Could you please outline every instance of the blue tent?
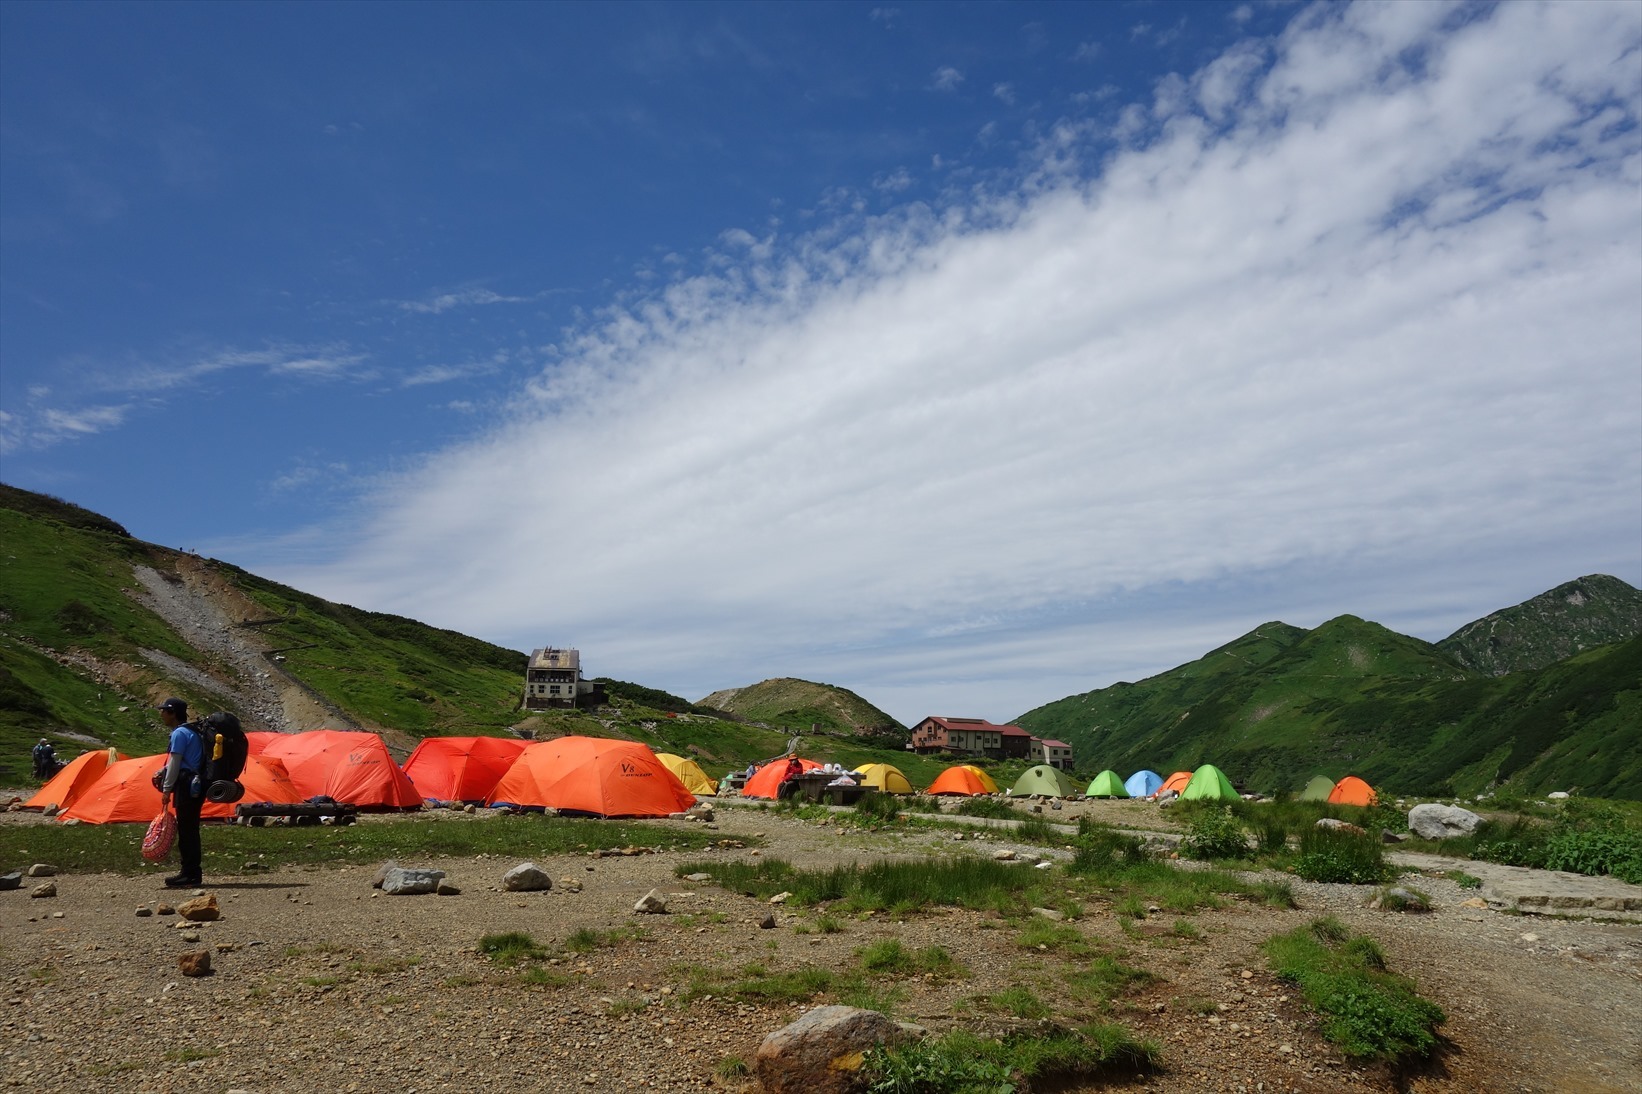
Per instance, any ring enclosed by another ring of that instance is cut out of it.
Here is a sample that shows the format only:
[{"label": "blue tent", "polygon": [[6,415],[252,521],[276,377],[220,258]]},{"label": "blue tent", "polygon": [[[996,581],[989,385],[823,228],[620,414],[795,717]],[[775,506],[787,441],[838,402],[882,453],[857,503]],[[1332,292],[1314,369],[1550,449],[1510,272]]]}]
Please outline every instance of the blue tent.
[{"label": "blue tent", "polygon": [[1132,798],[1146,798],[1154,794],[1162,785],[1164,780],[1159,774],[1148,769],[1143,769],[1130,776],[1123,785]]}]

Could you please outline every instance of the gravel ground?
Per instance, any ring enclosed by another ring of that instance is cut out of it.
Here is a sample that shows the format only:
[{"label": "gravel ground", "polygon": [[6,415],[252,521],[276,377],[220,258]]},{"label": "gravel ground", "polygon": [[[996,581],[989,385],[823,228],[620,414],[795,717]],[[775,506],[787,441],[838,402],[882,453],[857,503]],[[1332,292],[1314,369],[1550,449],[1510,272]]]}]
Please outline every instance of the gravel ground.
[{"label": "gravel ground", "polygon": [[[949,908],[899,921],[846,919],[836,934],[810,930],[815,914],[776,908],[777,927],[759,928],[771,905],[675,876],[680,854],[538,859],[559,883],[548,893],[506,893],[499,882],[514,859],[430,860],[461,888],[460,896],[387,897],[370,887],[375,868],[311,868],[211,879],[223,918],[179,930],[176,915],[136,913],[181,898],[160,888],[158,876],[58,875],[56,898],[32,899],[33,879],[0,897],[0,974],[7,988],[0,1081],[26,1090],[223,1091],[694,1091],[756,1088],[745,1079],[717,1077],[727,1058],[751,1061],[761,1038],[803,1009],[706,997],[682,1001],[692,969],[852,967],[862,946],[894,937],[910,948],[943,945],[967,970],[961,977],[904,981],[897,1014],[938,1032],[956,1027],[999,1033],[1020,1024],[977,1001],[1017,985],[1063,1001],[1079,963],[1053,951],[1024,950],[1006,922]],[[1294,883],[1302,908],[1282,911],[1243,903],[1188,918],[1202,938],[1180,938],[1172,915],[1143,920],[1133,936],[1097,904],[1073,924],[1091,942],[1157,978],[1124,998],[1110,1017],[1162,1045],[1165,1071],[1121,1084],[1130,1089],[1184,1091],[1642,1091],[1642,927],[1511,915],[1461,906],[1468,894],[1444,878],[1420,879],[1437,911],[1415,917],[1368,911],[1363,888]],[[1410,1075],[1351,1065],[1322,1040],[1294,991],[1268,974],[1258,946],[1265,938],[1327,912],[1381,941],[1391,963],[1446,1009],[1448,1048],[1434,1063]],[[987,854],[1008,846],[1006,833],[859,835],[750,808],[718,809],[721,836],[763,835],[770,854],[807,867],[893,854]],[[579,927],[633,936],[585,955],[561,951],[552,982],[534,985],[482,958],[476,944],[483,934],[520,930],[555,952]],[[213,951],[213,976],[180,976],[177,956],[199,948]],[[632,905],[653,887],[668,895],[668,915],[635,915]],[[29,814],[0,814],[7,824],[40,823]],[[709,854],[752,860],[754,851],[730,849]]]}]

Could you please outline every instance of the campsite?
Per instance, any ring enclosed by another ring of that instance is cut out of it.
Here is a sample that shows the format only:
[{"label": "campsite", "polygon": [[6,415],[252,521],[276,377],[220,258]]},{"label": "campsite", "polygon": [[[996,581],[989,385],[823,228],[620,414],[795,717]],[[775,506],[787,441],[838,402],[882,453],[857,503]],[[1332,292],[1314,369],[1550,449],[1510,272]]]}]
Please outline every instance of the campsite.
[{"label": "campsite", "polygon": [[[1027,824],[947,813],[926,821],[860,822],[858,810],[709,797],[712,821],[571,820],[464,805],[362,813],[357,826],[290,829],[207,827],[207,883],[222,917],[193,924],[164,913],[158,868],[82,872],[64,860],[53,898],[31,898],[36,879],[0,896],[18,930],[4,950],[15,1001],[8,1017],[27,1041],[9,1054],[7,1074],[32,1089],[71,1089],[118,1079],[126,1090],[313,1090],[327,1084],[342,1053],[360,1073],[357,1089],[757,1091],[750,1069],[762,1039],[808,1007],[842,999],[881,1006],[938,1034],[959,1028],[998,1038],[1040,1028],[1044,1018],[1110,1020],[1159,1047],[1160,1067],[1125,1075],[1123,1088],[1169,1090],[1634,1090],[1635,1031],[1642,1028],[1642,929],[1633,922],[1525,917],[1486,907],[1448,871],[1425,870],[1413,878],[1435,910],[1403,916],[1368,907],[1372,887],[1286,881],[1296,907],[1273,907],[1246,894],[1177,905],[1164,896],[1136,908],[1062,873],[1079,819],[1141,830],[1180,831],[1168,807],[1135,800],[1018,801],[1011,806]],[[1327,1040],[1294,986],[1274,975],[1260,944],[1326,914],[1377,939],[1390,967],[1443,1007],[1443,1049],[1428,1064],[1397,1068],[1348,1056]],[[1004,861],[1024,876],[1051,862],[1055,907],[1023,916],[955,906],[863,911],[785,902],[701,880],[692,866],[758,865],[776,859],[802,870],[889,861]],[[0,812],[0,842],[14,859],[42,840],[121,832],[131,861],[140,825],[63,827],[33,811]],[[371,884],[384,858],[444,871],[456,894],[390,897]],[[501,878],[521,861],[536,861],[554,880],[546,892],[508,892]],[[180,976],[179,953],[210,949],[211,976]],[[375,856],[413,836],[445,853]],[[665,897],[665,914],[638,914],[634,904],[653,890]],[[155,1041],[154,1022],[177,1028],[181,1049]],[[1052,1089],[1109,1089],[1102,1078]]]}]

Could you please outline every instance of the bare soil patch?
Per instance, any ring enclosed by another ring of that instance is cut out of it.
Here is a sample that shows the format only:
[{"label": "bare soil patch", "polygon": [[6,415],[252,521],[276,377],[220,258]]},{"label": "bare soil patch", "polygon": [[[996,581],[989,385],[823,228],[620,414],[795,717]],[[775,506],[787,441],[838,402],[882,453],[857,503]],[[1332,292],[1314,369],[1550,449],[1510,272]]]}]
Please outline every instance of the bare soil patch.
[{"label": "bare soil patch", "polygon": [[[743,1003],[727,997],[683,1000],[694,970],[853,968],[863,946],[894,937],[910,948],[942,945],[965,967],[963,976],[905,981],[896,1014],[938,1032],[958,1026],[998,1034],[1025,1024],[987,1001],[1010,988],[1027,986],[1044,999],[1069,999],[1076,958],[1022,947],[1016,926],[986,915],[948,908],[903,919],[841,919],[837,933],[816,931],[816,912],[787,909],[675,876],[679,853],[614,857],[559,856],[537,860],[554,877],[583,883],[528,895],[501,891],[500,878],[516,860],[473,858],[429,861],[463,889],[459,896],[387,897],[370,888],[374,867],[291,869],[207,879],[223,910],[221,921],[177,930],[175,916],[135,914],[180,897],[160,887],[158,870],[137,877],[63,872],[54,898],[31,899],[34,878],[0,897],[0,973],[5,985],[1,1079],[22,1089],[165,1091],[754,1091],[751,1081],[718,1075],[728,1057],[751,1061],[762,1037],[823,997],[796,1004]],[[1186,918],[1200,938],[1182,937],[1172,915],[1147,918],[1126,932],[1107,907],[1092,903],[1073,924],[1091,944],[1156,978],[1124,996],[1108,1016],[1163,1046],[1163,1072],[1060,1090],[1473,1092],[1477,1091],[1642,1091],[1642,926],[1520,916],[1461,906],[1470,894],[1444,878],[1420,878],[1437,911],[1416,917],[1370,911],[1367,888],[1296,883],[1298,911],[1242,903]],[[1380,941],[1394,970],[1411,976],[1447,1013],[1445,1051],[1407,1074],[1351,1063],[1324,1041],[1297,993],[1266,970],[1261,941],[1327,913]],[[721,836],[763,834],[771,854],[805,867],[908,854],[987,854],[1009,846],[1007,832],[858,834],[748,808],[718,809]],[[580,928],[625,938],[545,967],[553,982],[532,985],[477,952],[481,936],[518,930],[556,951]],[[211,948],[215,974],[201,979],[178,974],[179,954]],[[632,905],[653,887],[668,895],[668,915],[635,915]],[[451,823],[509,823],[508,819],[451,816]],[[41,823],[27,814],[0,814],[4,824]],[[752,861],[751,849],[711,851]],[[348,830],[325,827],[314,838],[338,838]],[[773,910],[777,927],[757,926]]]}]

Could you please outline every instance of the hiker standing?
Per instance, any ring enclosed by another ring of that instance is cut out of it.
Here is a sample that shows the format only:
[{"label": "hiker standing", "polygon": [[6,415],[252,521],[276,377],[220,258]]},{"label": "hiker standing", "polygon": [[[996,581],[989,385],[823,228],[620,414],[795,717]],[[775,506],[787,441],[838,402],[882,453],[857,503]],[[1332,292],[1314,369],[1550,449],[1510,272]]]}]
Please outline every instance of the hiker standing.
[{"label": "hiker standing", "polygon": [[197,886],[202,882],[202,854],[200,838],[200,817],[205,795],[203,772],[205,765],[203,738],[187,723],[187,704],[179,698],[168,698],[157,708],[163,723],[171,730],[168,748],[168,760],[161,789],[162,809],[174,802],[177,821],[177,841],[181,866],[179,873],[164,879],[166,887],[177,888]]},{"label": "hiker standing", "polygon": [[54,748],[47,738],[42,737],[32,751],[34,776],[39,779],[48,779],[55,775],[60,767],[55,756]]}]

